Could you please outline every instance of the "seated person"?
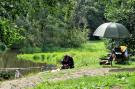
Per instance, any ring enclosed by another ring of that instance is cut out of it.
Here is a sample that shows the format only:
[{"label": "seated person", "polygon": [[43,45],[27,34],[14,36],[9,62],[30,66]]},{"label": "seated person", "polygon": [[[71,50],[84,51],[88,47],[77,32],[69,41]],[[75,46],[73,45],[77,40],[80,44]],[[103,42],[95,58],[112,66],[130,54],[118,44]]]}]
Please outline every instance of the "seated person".
[{"label": "seated person", "polygon": [[61,69],[63,69],[74,68],[74,63],[73,58],[67,55],[65,55],[63,61],[61,62],[62,66]]},{"label": "seated person", "polygon": [[115,60],[117,64],[121,63],[122,59],[122,54],[120,46],[115,47],[113,50],[112,50],[115,56]]},{"label": "seated person", "polygon": [[118,46],[120,47],[115,47],[113,50],[114,53],[116,57],[115,56],[115,60],[118,62],[116,63],[122,63],[126,60],[123,60],[128,57],[127,47],[125,46]]},{"label": "seated person", "polygon": [[122,52],[120,47],[115,47],[113,50],[114,55],[115,53],[116,58],[119,58],[117,59],[121,58]]},{"label": "seated person", "polygon": [[127,48],[126,46],[120,46],[122,53],[123,57],[127,58],[128,57],[128,53]]}]

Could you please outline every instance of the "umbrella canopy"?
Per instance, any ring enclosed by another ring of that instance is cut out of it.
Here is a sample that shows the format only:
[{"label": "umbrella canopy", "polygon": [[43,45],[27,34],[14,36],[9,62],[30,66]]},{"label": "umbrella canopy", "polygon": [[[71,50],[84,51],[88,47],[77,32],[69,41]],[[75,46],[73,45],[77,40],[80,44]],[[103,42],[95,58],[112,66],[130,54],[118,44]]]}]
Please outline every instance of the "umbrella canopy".
[{"label": "umbrella canopy", "polygon": [[102,37],[115,39],[126,38],[130,37],[130,35],[127,29],[126,28],[126,27],[119,23],[115,23],[111,22],[109,23],[105,23],[99,26],[96,30],[93,35],[95,36],[99,36]]}]

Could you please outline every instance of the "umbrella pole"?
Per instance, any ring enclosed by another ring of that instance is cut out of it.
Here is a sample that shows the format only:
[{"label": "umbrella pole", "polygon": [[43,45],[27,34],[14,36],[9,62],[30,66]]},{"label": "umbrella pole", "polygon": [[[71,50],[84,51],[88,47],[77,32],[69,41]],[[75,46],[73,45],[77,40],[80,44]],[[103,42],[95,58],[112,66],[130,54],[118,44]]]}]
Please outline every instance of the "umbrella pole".
[{"label": "umbrella pole", "polygon": [[119,47],[120,45],[120,41],[119,40],[115,40],[115,47]]}]

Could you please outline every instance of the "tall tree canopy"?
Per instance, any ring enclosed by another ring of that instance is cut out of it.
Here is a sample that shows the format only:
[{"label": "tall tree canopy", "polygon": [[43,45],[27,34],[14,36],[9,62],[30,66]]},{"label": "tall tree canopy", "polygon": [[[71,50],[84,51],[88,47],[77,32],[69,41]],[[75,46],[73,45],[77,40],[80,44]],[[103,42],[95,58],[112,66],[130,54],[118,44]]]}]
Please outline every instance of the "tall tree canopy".
[{"label": "tall tree canopy", "polygon": [[[73,24],[73,19],[75,15],[74,13],[76,9],[78,2],[77,4],[77,0],[1,0],[0,3],[0,18],[3,19],[7,19],[9,27],[9,29],[11,24],[15,24],[15,26],[19,28],[16,28],[12,27],[12,29],[16,29],[17,30],[13,30],[12,34],[15,34],[16,38],[15,38],[12,36],[14,40],[11,42],[7,41],[6,44],[11,44],[9,45],[13,48],[32,47],[38,47],[43,48],[49,46],[49,47],[52,46],[71,47],[76,47],[80,45],[81,43],[86,42],[87,38],[87,30],[85,30],[85,26],[82,28],[78,27]],[[3,37],[3,34],[1,34],[1,41],[5,43],[5,42],[2,37]],[[19,39],[20,43],[16,41],[18,41]],[[3,20],[0,21],[3,23]],[[6,30],[5,28],[4,32]],[[23,28],[23,32],[22,30]]]},{"label": "tall tree canopy", "polygon": [[130,39],[126,40],[131,50],[134,51],[135,46],[133,45],[135,42],[135,0],[1,0],[0,3],[0,31],[1,29],[0,36],[0,41],[9,46],[7,47],[21,49],[35,48],[39,48],[42,50],[46,50],[46,48],[50,48],[55,46],[64,47],[77,47],[81,45],[81,43],[83,43],[87,41],[88,35],[88,33],[90,38],[93,38],[93,33],[96,28],[101,24],[108,21],[118,22],[124,24],[129,30],[132,34],[132,36]]},{"label": "tall tree canopy", "polygon": [[78,4],[76,10],[75,9],[75,14],[74,23],[75,21],[76,25],[81,26],[85,24],[87,24],[87,28],[89,28],[89,39],[93,39],[96,37],[93,37],[93,33],[98,26],[103,23],[106,22],[106,18],[104,16],[105,4],[100,0],[78,0]]}]

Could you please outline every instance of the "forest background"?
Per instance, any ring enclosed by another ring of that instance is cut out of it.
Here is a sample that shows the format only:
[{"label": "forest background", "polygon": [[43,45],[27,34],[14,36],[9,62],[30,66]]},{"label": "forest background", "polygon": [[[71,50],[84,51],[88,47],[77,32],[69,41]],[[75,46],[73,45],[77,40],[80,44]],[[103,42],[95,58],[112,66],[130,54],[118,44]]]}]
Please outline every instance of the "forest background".
[{"label": "forest background", "polygon": [[[9,48],[13,50],[16,50],[22,53],[32,53],[39,52],[52,51],[61,48],[74,48],[78,47],[83,43],[87,42],[89,40],[96,40],[100,38],[96,37],[93,37],[93,33],[97,27],[103,23],[108,22],[116,22],[121,23],[126,26],[129,31],[131,35],[130,39],[122,40],[121,43],[126,43],[128,46],[130,51],[133,52],[135,51],[135,44],[134,46],[135,40],[135,0],[1,0],[0,3],[0,42],[5,45]],[[113,40],[109,40],[107,44],[108,47],[111,47],[108,45],[113,44]]]}]

